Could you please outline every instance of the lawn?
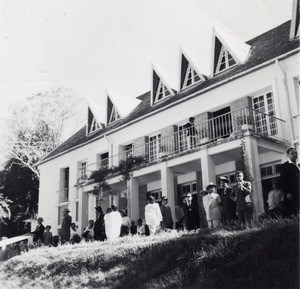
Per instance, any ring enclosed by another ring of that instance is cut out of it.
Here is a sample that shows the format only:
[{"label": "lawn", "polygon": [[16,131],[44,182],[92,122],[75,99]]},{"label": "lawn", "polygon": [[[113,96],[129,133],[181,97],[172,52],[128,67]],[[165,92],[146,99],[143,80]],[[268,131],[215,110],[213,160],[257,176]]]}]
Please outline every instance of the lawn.
[{"label": "lawn", "polygon": [[1,264],[0,271],[0,288],[104,288],[190,288],[256,288],[260,289],[271,288],[299,288],[299,222],[283,220],[279,222],[266,220],[263,224],[242,230],[221,230],[213,232],[206,230],[191,233],[174,231],[151,237],[142,237],[136,236],[121,238],[114,243],[104,242],[81,243],[76,245],[65,245],[55,248],[46,247],[34,249],[13,258]]}]

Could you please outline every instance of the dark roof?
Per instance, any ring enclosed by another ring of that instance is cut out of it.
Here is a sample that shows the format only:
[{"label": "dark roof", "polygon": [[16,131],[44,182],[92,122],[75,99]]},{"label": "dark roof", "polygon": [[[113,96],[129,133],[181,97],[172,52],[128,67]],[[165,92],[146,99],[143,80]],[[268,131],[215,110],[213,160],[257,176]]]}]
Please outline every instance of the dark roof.
[{"label": "dark roof", "polygon": [[283,54],[293,50],[299,47],[299,38],[289,41],[289,34],[291,21],[287,21],[279,26],[260,35],[246,42],[251,46],[250,55],[248,59],[242,64],[237,65],[197,85],[179,92],[173,96],[165,99],[165,100],[151,106],[150,101],[151,91],[147,92],[137,97],[142,102],[125,118],[121,119],[106,127],[87,136],[85,126],[72,136],[66,141],[51,152],[41,161],[41,163],[54,156],[62,153],[77,146],[87,142],[95,138],[105,134],[114,129],[157,110],[169,104],[178,100],[183,99],[190,95],[199,91],[199,95],[203,89],[211,87],[211,86],[222,82],[222,81],[246,71]]}]

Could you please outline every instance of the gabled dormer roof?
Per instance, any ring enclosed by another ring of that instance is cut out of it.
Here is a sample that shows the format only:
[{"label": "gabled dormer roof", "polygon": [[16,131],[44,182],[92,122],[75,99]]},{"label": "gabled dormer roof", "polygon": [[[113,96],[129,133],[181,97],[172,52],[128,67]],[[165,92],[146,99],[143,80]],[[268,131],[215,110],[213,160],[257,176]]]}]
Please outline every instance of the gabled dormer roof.
[{"label": "gabled dormer roof", "polygon": [[151,105],[152,105],[168,97],[173,96],[174,96],[176,92],[173,87],[176,87],[176,78],[174,74],[167,69],[161,66],[152,63],[152,79],[151,100]]},{"label": "gabled dormer roof", "polygon": [[118,120],[119,119],[124,118],[141,102],[138,99],[125,96],[111,90],[106,90],[106,124],[108,125]]},{"label": "gabled dormer roof", "polygon": [[299,37],[300,33],[300,27],[299,14],[300,4],[300,0],[294,0],[293,2],[293,6],[291,23],[289,39],[292,40],[297,37]]},{"label": "gabled dormer roof", "polygon": [[179,89],[181,90],[185,88],[200,82],[204,81],[209,74],[209,62],[193,51],[185,47],[180,46],[180,70]]},{"label": "gabled dormer roof", "polygon": [[88,101],[87,121],[86,132],[87,135],[101,129],[103,129],[104,125],[103,126],[104,120],[104,112],[103,105],[102,105],[99,103],[92,101]]},{"label": "gabled dormer roof", "polygon": [[245,62],[249,55],[250,50],[251,46],[240,40],[236,34],[228,28],[224,26],[220,27],[213,27],[212,40],[213,41],[212,46],[212,76],[227,69],[237,64],[241,64]]}]

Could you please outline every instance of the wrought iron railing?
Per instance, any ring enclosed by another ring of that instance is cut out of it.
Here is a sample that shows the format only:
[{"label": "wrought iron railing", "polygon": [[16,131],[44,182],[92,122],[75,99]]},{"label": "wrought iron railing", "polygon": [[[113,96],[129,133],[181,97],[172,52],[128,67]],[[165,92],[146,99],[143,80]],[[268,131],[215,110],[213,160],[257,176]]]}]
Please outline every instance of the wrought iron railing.
[{"label": "wrought iron railing", "polygon": [[285,122],[274,115],[267,114],[263,112],[246,107],[243,107],[216,117],[212,118],[200,123],[195,123],[195,134],[188,136],[187,133],[187,129],[183,127],[174,133],[166,136],[157,138],[142,145],[133,147],[132,149],[122,153],[101,161],[98,167],[113,165],[117,166],[120,160],[125,159],[130,155],[140,156],[144,156],[146,162],[151,163],[157,162],[181,153],[198,148],[204,145],[213,143],[223,139],[229,138],[246,131],[250,131],[256,135],[280,140],[284,139],[283,135]]}]

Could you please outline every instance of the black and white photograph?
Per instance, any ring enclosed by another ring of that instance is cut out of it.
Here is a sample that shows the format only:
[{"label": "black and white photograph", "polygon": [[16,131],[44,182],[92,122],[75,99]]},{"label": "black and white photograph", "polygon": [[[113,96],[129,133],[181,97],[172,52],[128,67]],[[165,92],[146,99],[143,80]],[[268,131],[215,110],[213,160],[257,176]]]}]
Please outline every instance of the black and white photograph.
[{"label": "black and white photograph", "polygon": [[300,161],[297,153],[300,148],[300,56],[300,0],[32,0],[0,0],[0,254],[0,288],[9,289],[300,289],[299,223]]}]

